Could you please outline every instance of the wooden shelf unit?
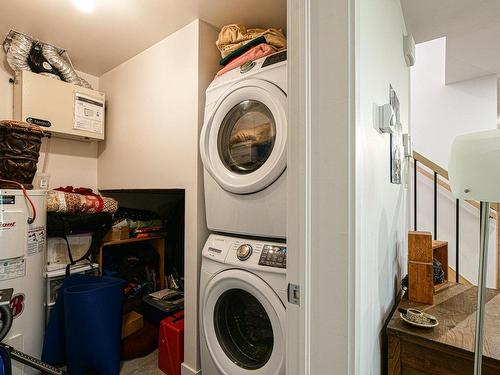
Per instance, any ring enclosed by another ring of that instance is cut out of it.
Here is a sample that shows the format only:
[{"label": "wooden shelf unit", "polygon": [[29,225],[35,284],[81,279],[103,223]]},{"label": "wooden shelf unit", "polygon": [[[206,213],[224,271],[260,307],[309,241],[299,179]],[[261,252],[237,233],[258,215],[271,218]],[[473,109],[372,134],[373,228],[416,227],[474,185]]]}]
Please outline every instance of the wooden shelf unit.
[{"label": "wooden shelf unit", "polygon": [[103,266],[103,255],[105,248],[110,247],[116,247],[122,245],[134,243],[147,242],[155,249],[159,256],[159,276],[160,280],[159,284],[161,289],[165,289],[165,236],[161,235],[155,235],[150,237],[138,238],[131,238],[127,239],[104,242],[100,247],[98,256],[99,272],[102,276]]},{"label": "wooden shelf unit", "polygon": [[[433,304],[434,298],[434,294],[446,289],[449,285],[448,264],[448,243],[445,241],[440,241],[432,240],[432,235],[428,232],[420,232],[410,231],[408,235],[408,297],[410,301],[429,304]],[[441,263],[444,273],[445,282],[441,284],[434,283],[434,273],[433,260],[435,259]]]}]

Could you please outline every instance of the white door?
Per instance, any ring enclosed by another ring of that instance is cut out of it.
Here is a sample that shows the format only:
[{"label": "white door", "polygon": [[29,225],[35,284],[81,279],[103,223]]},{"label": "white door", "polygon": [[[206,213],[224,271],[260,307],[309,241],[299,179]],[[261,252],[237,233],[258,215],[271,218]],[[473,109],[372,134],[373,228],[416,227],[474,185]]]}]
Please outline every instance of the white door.
[{"label": "white door", "polygon": [[[288,25],[287,30],[288,52],[289,154],[287,168],[288,197],[287,212],[287,282],[300,285],[300,305],[287,304],[287,375],[354,374],[355,343],[354,338],[355,307],[354,302],[354,233],[353,229],[354,207],[354,136],[354,94],[354,43],[354,4],[358,1],[344,0],[287,0]],[[379,53],[384,53],[382,45]]]},{"label": "white door", "polygon": [[225,375],[285,375],[285,308],[278,296],[267,283],[254,274],[247,271],[236,269],[231,269],[218,274],[211,279],[206,288],[202,303],[204,336],[211,356],[220,372]]},{"label": "white door", "polygon": [[283,172],[286,167],[286,148],[287,132],[286,109],[286,96],[283,91],[270,82],[258,79],[249,79],[240,82],[231,87],[217,102],[212,112],[205,121],[200,138],[200,152],[205,168],[222,188],[232,193],[241,194],[253,193],[262,190],[274,182]]}]

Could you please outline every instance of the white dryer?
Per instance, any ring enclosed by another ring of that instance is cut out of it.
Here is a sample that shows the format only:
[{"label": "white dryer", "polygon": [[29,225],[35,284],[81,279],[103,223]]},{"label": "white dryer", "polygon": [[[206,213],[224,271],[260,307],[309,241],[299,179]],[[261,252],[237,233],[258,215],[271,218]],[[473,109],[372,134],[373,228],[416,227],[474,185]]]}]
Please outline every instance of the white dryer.
[{"label": "white dryer", "polygon": [[200,138],[200,152],[204,167],[205,201],[206,207],[207,225],[212,231],[271,238],[286,238],[286,164],[287,134],[287,73],[286,50],[243,65],[215,79],[206,91],[205,119]]},{"label": "white dryer", "polygon": [[200,290],[200,324],[202,373],[209,375],[284,375],[286,347],[285,334],[286,304],[286,245],[282,243],[243,239],[212,234],[209,238],[203,250]]}]

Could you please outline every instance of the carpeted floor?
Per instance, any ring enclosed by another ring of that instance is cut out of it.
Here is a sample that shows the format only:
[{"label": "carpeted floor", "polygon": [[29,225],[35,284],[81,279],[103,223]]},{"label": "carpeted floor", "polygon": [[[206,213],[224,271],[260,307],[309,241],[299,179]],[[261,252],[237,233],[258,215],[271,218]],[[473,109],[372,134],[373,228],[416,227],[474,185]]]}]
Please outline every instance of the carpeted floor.
[{"label": "carpeted floor", "polygon": [[165,375],[162,371],[158,369],[158,351],[156,350],[148,356],[128,361],[123,362],[121,371],[121,375]]}]

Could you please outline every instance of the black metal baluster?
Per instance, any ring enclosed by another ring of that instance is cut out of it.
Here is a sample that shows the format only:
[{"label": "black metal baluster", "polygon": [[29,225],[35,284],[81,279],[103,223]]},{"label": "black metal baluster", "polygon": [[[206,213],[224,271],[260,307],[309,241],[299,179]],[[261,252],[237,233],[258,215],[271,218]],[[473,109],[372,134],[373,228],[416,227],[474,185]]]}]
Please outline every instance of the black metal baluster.
[{"label": "black metal baluster", "polygon": [[434,172],[434,240],[437,240],[437,224],[438,226],[437,219],[437,191],[438,185],[437,187],[438,180],[438,176],[437,172]]},{"label": "black metal baluster", "polygon": [[459,232],[459,221],[460,203],[459,199],[456,199],[456,282],[458,283],[460,282],[459,265]]},{"label": "black metal baluster", "polygon": [[414,159],[414,231],[417,231],[417,161],[418,160]]}]

